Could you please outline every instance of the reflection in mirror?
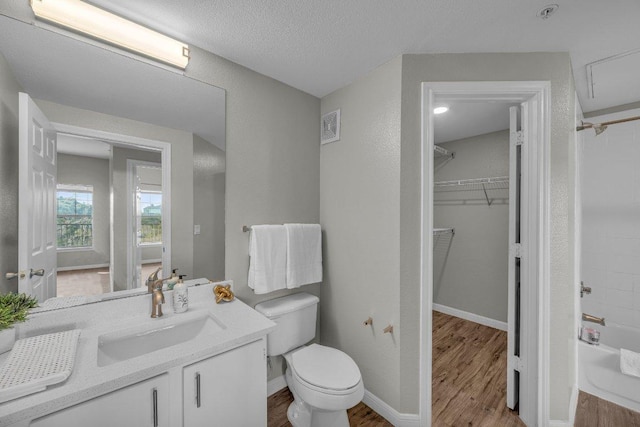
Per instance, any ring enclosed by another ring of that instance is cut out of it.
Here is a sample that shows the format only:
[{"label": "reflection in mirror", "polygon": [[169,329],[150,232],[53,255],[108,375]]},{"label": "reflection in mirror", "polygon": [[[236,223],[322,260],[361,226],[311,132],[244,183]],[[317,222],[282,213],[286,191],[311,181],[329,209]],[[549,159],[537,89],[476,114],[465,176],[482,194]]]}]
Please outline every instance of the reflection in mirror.
[{"label": "reflection in mirror", "polygon": [[[58,134],[56,208],[51,219],[56,238],[57,285],[43,297],[70,297],[86,302],[146,291],[145,280],[156,268],[161,267],[160,277],[167,277],[174,267],[189,278],[224,279],[225,90],[189,78],[171,69],[80,37],[0,15],[0,72],[9,73],[50,121]],[[5,286],[9,291],[22,289],[18,279]],[[19,264],[19,270],[39,267]],[[17,93],[3,93],[0,97],[14,97]],[[65,305],[52,300],[50,306]]]}]

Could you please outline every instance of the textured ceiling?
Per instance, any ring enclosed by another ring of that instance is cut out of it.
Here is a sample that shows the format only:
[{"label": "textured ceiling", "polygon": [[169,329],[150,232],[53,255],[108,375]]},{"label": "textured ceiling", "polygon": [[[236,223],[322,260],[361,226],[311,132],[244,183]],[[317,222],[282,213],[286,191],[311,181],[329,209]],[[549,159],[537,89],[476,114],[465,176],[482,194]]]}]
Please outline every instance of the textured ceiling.
[{"label": "textured ceiling", "polygon": [[[551,0],[484,0],[480,1],[412,0],[276,0],[270,1],[236,0],[92,0],[93,3],[205,49],[319,97],[334,91],[396,56],[403,53],[568,51],[571,55],[579,97],[586,112],[610,106],[587,98],[585,65],[608,56],[640,48],[640,0],[618,0],[611,2],[591,0],[555,0],[561,8],[547,20],[540,19],[535,14]],[[640,94],[640,84],[632,89]]]}]

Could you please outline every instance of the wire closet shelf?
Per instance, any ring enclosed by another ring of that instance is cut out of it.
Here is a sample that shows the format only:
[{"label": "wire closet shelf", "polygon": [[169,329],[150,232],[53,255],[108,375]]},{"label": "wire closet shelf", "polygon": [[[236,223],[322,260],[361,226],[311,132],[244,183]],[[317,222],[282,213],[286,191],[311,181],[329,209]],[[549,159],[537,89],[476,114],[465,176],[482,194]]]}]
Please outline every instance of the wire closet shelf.
[{"label": "wire closet shelf", "polygon": [[469,179],[446,181],[439,181],[434,183],[434,192],[469,191],[483,191],[487,204],[490,206],[492,202],[486,190],[503,190],[509,188],[509,176],[499,176],[497,177],[489,177]]}]

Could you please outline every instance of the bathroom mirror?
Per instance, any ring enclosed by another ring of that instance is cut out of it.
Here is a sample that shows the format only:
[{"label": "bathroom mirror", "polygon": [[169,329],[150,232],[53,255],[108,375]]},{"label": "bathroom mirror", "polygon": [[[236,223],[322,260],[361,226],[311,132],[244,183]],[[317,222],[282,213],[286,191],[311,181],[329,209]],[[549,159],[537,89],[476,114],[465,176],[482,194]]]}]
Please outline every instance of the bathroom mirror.
[{"label": "bathroom mirror", "polygon": [[[167,277],[173,267],[189,278],[224,279],[225,125],[225,90],[193,79],[173,69],[45,25],[29,23],[0,15],[0,53],[7,64],[2,64],[58,130],[58,176],[56,224],[59,274],[69,286],[63,290],[56,284],[56,296],[72,297],[81,302],[90,302],[147,291],[144,281],[151,271],[161,267],[160,277]],[[4,289],[18,291],[20,278],[5,282]],[[162,233],[165,220],[171,229]],[[101,170],[100,180],[94,177]]]}]

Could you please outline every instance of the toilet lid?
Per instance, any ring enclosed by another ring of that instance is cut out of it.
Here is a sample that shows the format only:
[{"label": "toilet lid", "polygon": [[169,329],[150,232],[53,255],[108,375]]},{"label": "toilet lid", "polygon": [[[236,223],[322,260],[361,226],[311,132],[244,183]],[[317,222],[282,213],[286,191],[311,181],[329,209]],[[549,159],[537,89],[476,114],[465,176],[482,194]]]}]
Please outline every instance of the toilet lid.
[{"label": "toilet lid", "polygon": [[320,388],[336,390],[345,390],[355,387],[361,379],[361,375],[357,365],[348,355],[336,349],[315,344],[313,344],[292,354],[292,364],[295,371],[299,378],[310,384]]}]

